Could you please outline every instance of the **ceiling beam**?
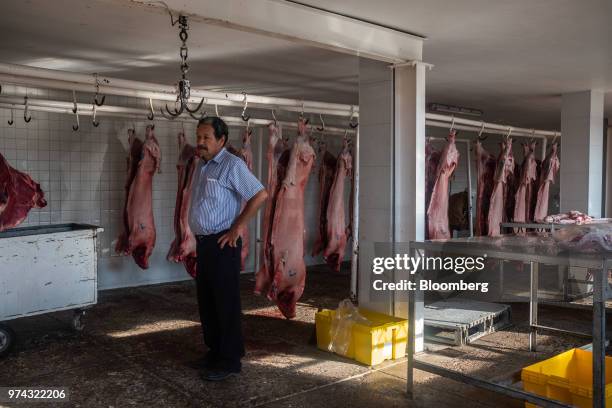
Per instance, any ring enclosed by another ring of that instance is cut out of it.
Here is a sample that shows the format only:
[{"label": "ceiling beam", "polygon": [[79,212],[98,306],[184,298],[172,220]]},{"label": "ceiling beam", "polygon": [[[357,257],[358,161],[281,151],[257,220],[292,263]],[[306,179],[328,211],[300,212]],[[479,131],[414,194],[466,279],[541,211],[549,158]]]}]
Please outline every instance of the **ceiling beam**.
[{"label": "ceiling beam", "polygon": [[[413,34],[397,30],[295,2],[282,0],[163,0],[175,17],[180,13],[187,15],[193,20],[284,40],[303,45],[312,46],[391,63],[399,63],[413,60],[420,61],[422,57],[422,46],[424,38]],[[130,2],[157,9],[164,10],[163,2],[148,0],[125,0]]]}]

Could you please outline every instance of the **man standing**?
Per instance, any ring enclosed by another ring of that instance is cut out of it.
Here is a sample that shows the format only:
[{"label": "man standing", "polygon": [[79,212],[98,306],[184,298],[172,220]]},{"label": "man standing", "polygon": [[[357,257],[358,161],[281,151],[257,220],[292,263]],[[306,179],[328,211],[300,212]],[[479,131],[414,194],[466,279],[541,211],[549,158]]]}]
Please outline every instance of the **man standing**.
[{"label": "man standing", "polygon": [[[197,295],[204,340],[209,349],[208,353],[195,364],[203,370],[203,378],[212,381],[219,381],[240,372],[244,348],[242,334],[239,280],[242,241],[240,235],[243,228],[267,198],[267,193],[260,181],[252,174],[243,160],[228,152],[225,147],[228,139],[228,128],[225,122],[217,117],[206,117],[199,121],[197,129],[197,153],[202,159],[195,170],[189,217],[189,224],[197,239]],[[247,202],[241,213],[241,205],[243,200]]]}]

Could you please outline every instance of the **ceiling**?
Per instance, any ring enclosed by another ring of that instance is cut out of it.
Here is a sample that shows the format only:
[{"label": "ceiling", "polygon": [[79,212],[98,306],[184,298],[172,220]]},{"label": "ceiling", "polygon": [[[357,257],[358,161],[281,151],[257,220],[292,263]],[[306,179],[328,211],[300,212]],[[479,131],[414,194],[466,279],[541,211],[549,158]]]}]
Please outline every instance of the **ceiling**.
[{"label": "ceiling", "polygon": [[[612,16],[612,2],[605,0],[596,1],[554,0],[495,2],[484,0],[443,1],[369,0],[305,0],[304,3],[425,36],[424,60],[436,66],[427,75],[427,101],[482,109],[486,120],[522,126],[554,129],[560,127],[560,93],[590,89],[607,91],[606,114],[612,118],[612,50],[608,44],[612,37],[612,26],[605,18]],[[179,77],[178,48],[178,28],[170,26],[169,16],[160,10],[123,0],[10,0],[0,2],[0,61],[80,72],[96,72],[120,78],[171,84]],[[195,85],[211,89],[347,103],[358,103],[358,57],[295,44],[281,40],[192,21],[189,33],[189,77]]]}]

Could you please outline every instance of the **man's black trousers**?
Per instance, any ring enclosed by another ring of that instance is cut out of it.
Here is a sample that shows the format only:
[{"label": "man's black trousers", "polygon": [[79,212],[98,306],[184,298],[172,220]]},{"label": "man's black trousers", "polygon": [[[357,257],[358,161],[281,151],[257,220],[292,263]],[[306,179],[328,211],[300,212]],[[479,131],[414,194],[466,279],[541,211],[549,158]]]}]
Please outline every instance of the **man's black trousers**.
[{"label": "man's black trousers", "polygon": [[244,356],[244,348],[241,324],[241,308],[239,280],[242,242],[239,238],[236,248],[230,247],[227,243],[222,250],[216,240],[227,231],[223,231],[217,234],[197,236],[197,274],[196,279],[199,310],[205,343],[218,368],[239,371],[241,367],[240,359]]}]

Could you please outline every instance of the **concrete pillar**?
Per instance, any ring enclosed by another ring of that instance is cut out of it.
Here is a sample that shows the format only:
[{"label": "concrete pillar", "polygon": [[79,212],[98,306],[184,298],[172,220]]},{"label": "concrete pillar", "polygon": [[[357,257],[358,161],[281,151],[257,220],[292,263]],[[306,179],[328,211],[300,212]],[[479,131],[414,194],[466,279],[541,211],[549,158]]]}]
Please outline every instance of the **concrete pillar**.
[{"label": "concrete pillar", "polygon": [[562,98],[561,129],[562,135],[561,141],[560,196],[560,211],[579,210],[595,217],[602,217],[602,211],[603,139],[603,122],[604,92],[590,90],[579,92],[564,94]]},{"label": "concrete pillar", "polygon": [[[376,279],[382,279],[386,282],[398,282],[409,279],[409,272],[399,270],[386,272],[382,275],[374,275],[372,271],[372,260],[374,256],[393,256],[397,253],[407,253],[407,242],[424,239],[425,195],[425,66],[421,64],[390,69],[387,64],[364,60],[360,64],[360,178],[359,283],[358,298],[360,306],[404,318],[408,318],[408,291],[374,291],[371,283]],[[416,309],[416,351],[422,350],[423,334],[423,311],[422,294],[418,294]]]},{"label": "concrete pillar", "polygon": [[605,122],[606,144],[606,153],[604,163],[605,173],[605,194],[606,192],[605,212],[603,216],[608,218],[612,217],[612,128],[607,119]]},{"label": "concrete pillar", "polygon": [[393,238],[392,206],[393,184],[393,73],[386,63],[361,58],[359,65],[359,127],[360,131],[359,168],[360,174],[359,197],[359,260],[358,283],[358,301],[360,306],[386,314],[392,314],[392,297],[390,292],[374,292],[371,284],[375,278],[372,272],[372,261],[375,256],[375,243],[391,243]]}]

